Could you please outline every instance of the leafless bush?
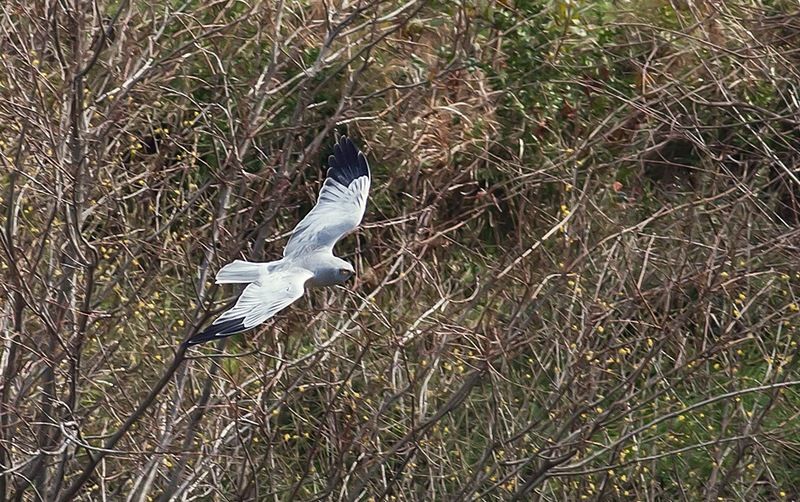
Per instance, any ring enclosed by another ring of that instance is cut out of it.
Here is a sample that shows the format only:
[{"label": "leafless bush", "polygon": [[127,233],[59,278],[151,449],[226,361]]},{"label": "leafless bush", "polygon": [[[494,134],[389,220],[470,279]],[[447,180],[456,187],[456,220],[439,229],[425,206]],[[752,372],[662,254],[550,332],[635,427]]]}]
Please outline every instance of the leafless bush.
[{"label": "leafless bush", "polygon": [[[242,2],[164,4],[72,1],[7,2],[0,7],[0,163],[3,167],[2,224],[3,351],[0,402],[0,495],[15,500],[238,498],[243,500],[622,499],[796,498],[797,433],[798,207],[798,14],[782,3],[556,2]],[[187,353],[180,345],[237,294],[211,285],[214,271],[233,258],[260,260],[278,257],[288,232],[313,202],[334,134],[348,132],[368,152],[375,184],[364,228],[338,249],[357,264],[358,280],[352,289],[316,292],[256,331]]]}]

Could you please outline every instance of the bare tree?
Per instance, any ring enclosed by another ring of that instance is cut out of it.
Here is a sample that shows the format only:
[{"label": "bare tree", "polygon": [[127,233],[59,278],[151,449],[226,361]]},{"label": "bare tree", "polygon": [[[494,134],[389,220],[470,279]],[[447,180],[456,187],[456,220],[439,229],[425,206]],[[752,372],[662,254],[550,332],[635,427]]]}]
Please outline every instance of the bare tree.
[{"label": "bare tree", "polygon": [[[618,499],[793,499],[800,493],[796,478],[798,274],[798,14],[783,2],[567,2],[293,1],[192,3],[10,1],[0,5],[0,219],[0,330],[0,496],[4,500],[128,500],[226,498],[247,500]],[[314,201],[333,139],[346,132],[368,151],[375,185],[363,230],[339,245],[359,270],[353,288],[316,292],[256,331],[189,351],[182,343],[235,298],[237,291],[212,285],[215,270],[232,259],[270,260],[280,254],[286,236]]]}]

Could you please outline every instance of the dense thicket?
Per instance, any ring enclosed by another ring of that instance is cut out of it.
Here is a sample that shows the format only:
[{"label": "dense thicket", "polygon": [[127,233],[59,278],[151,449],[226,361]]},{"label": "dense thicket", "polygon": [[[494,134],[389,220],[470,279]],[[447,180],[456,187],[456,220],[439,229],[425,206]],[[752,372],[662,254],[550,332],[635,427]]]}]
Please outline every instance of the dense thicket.
[{"label": "dense thicket", "polygon": [[[798,373],[800,176],[800,13],[790,1],[546,0],[200,2],[10,0],[0,4],[0,264],[2,355],[0,366],[0,498],[19,500],[192,500],[530,500],[794,499],[799,496]],[[218,345],[192,349],[183,363],[173,360],[178,346],[236,296],[235,288],[213,286],[215,270],[232,259],[277,260],[291,228],[313,204],[335,136],[347,133],[369,154],[374,186],[364,227],[337,248],[359,271],[353,287],[313,292],[263,327]]]}]

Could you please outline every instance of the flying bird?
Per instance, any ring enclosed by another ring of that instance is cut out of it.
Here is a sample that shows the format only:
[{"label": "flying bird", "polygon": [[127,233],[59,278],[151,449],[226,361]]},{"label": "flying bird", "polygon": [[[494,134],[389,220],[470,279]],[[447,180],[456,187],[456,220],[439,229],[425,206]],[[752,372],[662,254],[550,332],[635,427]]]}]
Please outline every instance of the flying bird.
[{"label": "flying bird", "polygon": [[347,137],[342,136],[334,147],[334,154],[329,157],[327,174],[315,206],[296,226],[286,246],[281,260],[263,263],[236,260],[224,266],[216,275],[216,284],[244,283],[248,284],[234,306],[216,319],[210,326],[187,341],[187,345],[194,345],[246,331],[261,324],[303,296],[306,288],[342,285],[355,274],[353,265],[333,255],[333,248],[340,239],[356,229],[364,216],[371,182],[370,170],[366,158]]}]

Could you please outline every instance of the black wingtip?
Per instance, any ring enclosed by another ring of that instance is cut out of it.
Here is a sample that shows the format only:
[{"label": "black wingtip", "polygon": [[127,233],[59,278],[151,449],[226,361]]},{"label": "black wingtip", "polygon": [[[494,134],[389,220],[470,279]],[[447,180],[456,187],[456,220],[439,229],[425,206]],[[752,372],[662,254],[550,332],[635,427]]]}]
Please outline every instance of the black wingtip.
[{"label": "black wingtip", "polygon": [[328,162],[329,168],[327,172],[327,177],[332,179],[346,187],[353,181],[363,176],[370,176],[368,163],[363,153],[359,151],[351,140],[347,137],[343,135],[334,146],[334,154],[329,157]]},{"label": "black wingtip", "polygon": [[243,323],[244,317],[228,320],[221,322],[215,322],[202,332],[195,335],[186,342],[186,346],[191,346],[226,337],[246,330]]}]

